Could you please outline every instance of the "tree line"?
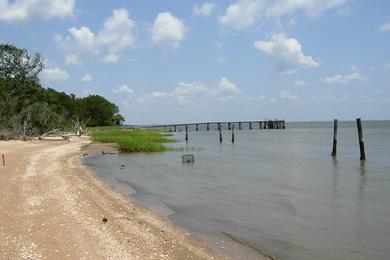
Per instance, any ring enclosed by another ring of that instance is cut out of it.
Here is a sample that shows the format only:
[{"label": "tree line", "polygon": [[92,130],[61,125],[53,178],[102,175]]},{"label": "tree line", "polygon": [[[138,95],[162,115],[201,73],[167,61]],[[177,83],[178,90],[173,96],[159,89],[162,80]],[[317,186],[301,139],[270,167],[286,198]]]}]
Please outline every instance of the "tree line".
[{"label": "tree line", "polygon": [[118,107],[103,97],[98,95],[91,95],[82,98],[77,97],[73,94],[67,94],[51,88],[46,88],[41,85],[38,75],[43,70],[43,59],[41,55],[29,53],[26,49],[21,49],[9,44],[0,44],[0,139],[9,138],[17,138],[40,135],[46,132],[55,130],[59,131],[72,130],[76,130],[81,126],[96,126],[119,125],[125,120],[119,113]]}]

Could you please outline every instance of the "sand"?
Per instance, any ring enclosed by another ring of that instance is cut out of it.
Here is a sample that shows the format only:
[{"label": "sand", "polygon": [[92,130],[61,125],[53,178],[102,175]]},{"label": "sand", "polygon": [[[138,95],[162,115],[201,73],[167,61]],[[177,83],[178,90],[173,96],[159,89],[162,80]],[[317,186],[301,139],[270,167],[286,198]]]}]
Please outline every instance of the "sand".
[{"label": "sand", "polygon": [[[0,158],[0,259],[220,259],[220,256],[208,249],[206,245],[195,237],[155,214],[114,190],[107,184],[96,178],[94,174],[80,163],[80,159],[85,153],[102,152],[102,147],[91,145],[89,139],[84,137],[72,137],[71,142],[57,141],[16,141],[0,142],[0,153],[5,155],[6,166],[3,166]],[[114,146],[108,149],[105,145],[106,151],[116,150]]]}]

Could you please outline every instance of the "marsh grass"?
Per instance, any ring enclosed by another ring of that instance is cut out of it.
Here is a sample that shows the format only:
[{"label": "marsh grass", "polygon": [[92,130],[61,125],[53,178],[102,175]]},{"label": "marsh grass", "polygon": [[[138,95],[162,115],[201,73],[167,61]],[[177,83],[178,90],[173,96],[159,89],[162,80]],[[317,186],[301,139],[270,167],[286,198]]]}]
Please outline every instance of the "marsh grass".
[{"label": "marsh grass", "polygon": [[91,134],[92,140],[95,141],[105,143],[116,143],[119,147],[120,151],[125,152],[131,153],[142,152],[159,152],[177,150],[176,148],[171,148],[166,146],[165,144],[170,142],[174,142],[176,141],[166,138],[173,135],[169,134],[163,134],[159,132],[151,130],[136,130],[126,129],[115,127],[98,127],[88,129]]}]

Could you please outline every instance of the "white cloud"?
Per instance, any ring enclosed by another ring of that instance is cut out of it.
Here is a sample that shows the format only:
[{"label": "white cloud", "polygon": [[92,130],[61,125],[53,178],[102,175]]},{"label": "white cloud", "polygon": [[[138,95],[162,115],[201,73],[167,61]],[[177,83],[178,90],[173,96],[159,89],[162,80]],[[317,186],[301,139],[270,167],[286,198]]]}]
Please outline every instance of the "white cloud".
[{"label": "white cloud", "polygon": [[68,54],[64,57],[67,64],[80,64],[81,62],[89,57],[94,56],[102,52],[107,52],[102,59],[103,62],[112,63],[119,61],[119,53],[125,50],[130,49],[135,47],[135,38],[134,34],[135,22],[129,18],[128,10],[122,9],[118,9],[112,11],[112,16],[106,19],[102,27],[97,34],[91,31],[89,27],[83,26],[79,28],[73,27],[68,29],[69,35],[65,37],[58,35],[55,36],[55,40],[61,48],[65,50]]},{"label": "white cloud", "polygon": [[390,63],[388,63],[384,65],[385,68],[390,69]]},{"label": "white cloud", "polygon": [[44,81],[49,82],[63,81],[68,79],[69,77],[69,76],[66,70],[58,68],[59,67],[49,67],[43,69],[40,74],[40,78]]},{"label": "white cloud", "polygon": [[383,33],[389,31],[390,31],[390,23],[389,22],[384,24],[380,27],[380,31]]},{"label": "white cloud", "polygon": [[236,2],[228,6],[224,15],[219,17],[219,23],[224,26],[228,27],[235,30],[243,30],[253,25],[256,21],[262,17],[267,17],[280,18],[284,16],[291,15],[301,10],[307,16],[313,17],[319,15],[325,11],[345,5],[350,0],[277,0],[273,1],[267,0],[237,0]]},{"label": "white cloud", "polygon": [[300,99],[301,98],[297,95],[292,94],[290,91],[283,89],[283,90],[279,92],[278,97],[282,99],[286,99],[290,101],[296,101]]},{"label": "white cloud", "polygon": [[279,17],[291,14],[298,11],[302,11],[308,16],[316,16],[330,9],[342,6],[346,4],[347,0],[292,0],[280,0],[278,1],[274,1],[272,5],[267,8],[266,15],[268,16]]},{"label": "white cloud", "polygon": [[65,37],[61,35],[56,35],[55,40],[60,47],[61,48],[68,53],[65,57],[65,63],[70,64],[81,64],[81,60],[86,57],[97,54],[100,51],[96,43],[96,38],[94,33],[87,27],[82,26],[81,28],[72,27],[68,29],[69,35]]},{"label": "white cloud", "polygon": [[134,93],[133,89],[130,88],[126,85],[122,85],[118,86],[115,90],[114,88],[113,93],[118,94],[124,94],[128,96],[132,96]]},{"label": "white cloud", "polygon": [[155,20],[151,31],[152,35],[152,40],[157,43],[170,45],[174,47],[178,47],[179,43],[184,39],[186,28],[183,22],[179,19],[175,17],[169,12],[163,12],[159,13]]},{"label": "white cloud", "polygon": [[298,80],[294,82],[294,85],[297,86],[302,87],[307,85],[307,83],[306,82],[301,80]]},{"label": "white cloud", "polygon": [[193,10],[193,14],[196,16],[200,16],[209,17],[212,13],[216,6],[214,3],[210,2],[207,2],[200,5],[198,4],[194,6]]},{"label": "white cloud", "polygon": [[9,22],[20,22],[30,20],[45,20],[53,18],[63,18],[72,15],[74,10],[75,4],[75,0],[10,0],[0,0],[0,19]]},{"label": "white cloud", "polygon": [[242,30],[247,28],[253,25],[260,14],[264,7],[263,0],[240,0],[235,3],[230,5],[226,10],[225,15],[218,18],[219,23],[224,26],[237,30]]},{"label": "white cloud", "polygon": [[81,79],[82,82],[92,82],[93,81],[93,77],[88,73],[84,75],[83,76]]},{"label": "white cloud", "polygon": [[361,81],[365,79],[358,71],[356,71],[349,74],[343,75],[339,74],[333,75],[335,76],[326,77],[323,81],[327,84],[331,85],[342,84],[348,84],[354,82]]},{"label": "white cloud", "polygon": [[77,55],[69,54],[71,55],[66,55],[65,58],[65,63],[67,64],[71,64],[78,65],[82,63],[79,61],[79,57]]},{"label": "white cloud", "polygon": [[118,62],[120,58],[115,54],[108,54],[102,58],[102,61],[105,63],[114,63]]},{"label": "white cloud", "polygon": [[289,38],[284,34],[276,34],[272,36],[271,41],[258,41],[254,43],[254,47],[271,56],[274,61],[277,71],[281,73],[286,73],[288,74],[293,73],[299,68],[307,68],[318,67],[319,63],[310,56],[305,56],[302,50],[301,44],[297,40],[293,38]]},{"label": "white cloud", "polygon": [[200,103],[204,103],[206,102],[210,104],[216,101],[222,101],[233,100],[244,97],[241,91],[236,85],[225,78],[222,78],[218,85],[215,87],[209,87],[203,84],[199,83],[190,83],[180,82],[174,90],[165,92],[160,91],[156,91],[148,95],[137,98],[137,101],[141,103],[154,103],[160,101],[166,102],[169,100],[176,105],[185,106],[183,105],[197,107]]},{"label": "white cloud", "polygon": [[134,30],[135,25],[134,21],[129,18],[128,10],[122,9],[117,9],[119,10],[114,10],[112,16],[107,19],[104,23],[103,28],[99,31],[98,42],[99,44],[104,45],[108,47],[110,53],[116,53],[123,50],[135,47],[135,42],[133,28]]},{"label": "white cloud", "polygon": [[241,94],[241,92],[239,88],[233,83],[228,80],[229,79],[223,78],[222,78],[219,84],[218,88],[218,92],[222,94],[229,94],[236,95]]}]

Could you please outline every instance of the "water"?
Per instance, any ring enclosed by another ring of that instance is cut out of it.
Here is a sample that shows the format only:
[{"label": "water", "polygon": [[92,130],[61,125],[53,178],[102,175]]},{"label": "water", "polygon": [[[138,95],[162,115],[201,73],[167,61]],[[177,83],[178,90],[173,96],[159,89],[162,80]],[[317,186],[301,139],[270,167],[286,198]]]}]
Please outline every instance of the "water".
[{"label": "water", "polygon": [[[359,151],[356,126],[354,122],[339,123],[338,153],[336,161],[331,156],[333,123],[289,123],[286,130],[236,130],[236,144],[230,144],[230,132],[224,131],[224,143],[220,145],[217,131],[189,132],[189,145],[195,155],[195,163],[182,165],[180,157],[184,153],[174,152],[147,154],[91,156],[84,162],[96,169],[98,175],[113,183],[117,188],[181,226],[201,236],[211,244],[221,249],[221,243],[214,244],[219,240],[227,241],[229,236],[281,259],[390,259],[390,146],[390,121],[376,122],[363,122],[367,161],[362,164],[359,159]],[[184,133],[178,133],[172,138],[184,141]],[[241,258],[257,258],[255,254]],[[186,146],[181,141],[174,146]],[[122,164],[127,166],[123,169],[119,168]],[[230,254],[225,246],[225,253]]]}]

